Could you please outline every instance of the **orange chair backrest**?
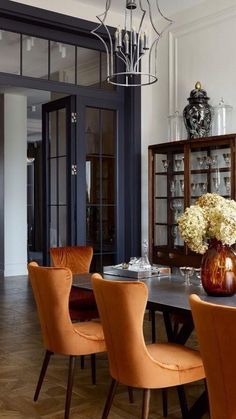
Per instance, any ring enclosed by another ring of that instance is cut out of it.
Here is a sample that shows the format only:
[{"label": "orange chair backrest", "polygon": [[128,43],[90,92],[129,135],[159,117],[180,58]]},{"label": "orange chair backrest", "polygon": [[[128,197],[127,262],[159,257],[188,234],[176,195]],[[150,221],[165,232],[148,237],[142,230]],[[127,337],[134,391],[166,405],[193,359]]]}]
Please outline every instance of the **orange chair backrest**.
[{"label": "orange chair backrest", "polygon": [[68,304],[72,281],[72,274],[69,268],[62,268],[44,267],[38,266],[36,262],[31,262],[28,266],[29,276],[36,302],[41,327],[45,348],[54,352],[65,354],[71,353],[71,342],[69,338],[73,335],[73,325],[70,318],[68,308]]},{"label": "orange chair backrest", "polygon": [[120,382],[127,385],[142,386],[146,376],[153,371],[153,364],[148,362],[150,358],[145,343],[143,335],[143,320],[146,307],[148,292],[146,285],[144,283],[136,281],[115,281],[105,280],[98,274],[92,274],[92,280],[93,288],[101,320],[104,332],[108,355],[111,376]]},{"label": "orange chair backrest", "polygon": [[236,307],[225,306],[207,303],[203,301],[196,295],[190,295],[190,303],[200,349],[206,375],[208,389],[210,408],[211,419],[236,419],[236,399],[235,394],[236,372]]},{"label": "orange chair backrest", "polygon": [[93,248],[89,246],[67,246],[65,247],[56,247],[50,249],[50,253],[52,260],[54,266],[61,267],[69,267],[73,274],[87,273],[89,272],[92,259],[93,255]]}]

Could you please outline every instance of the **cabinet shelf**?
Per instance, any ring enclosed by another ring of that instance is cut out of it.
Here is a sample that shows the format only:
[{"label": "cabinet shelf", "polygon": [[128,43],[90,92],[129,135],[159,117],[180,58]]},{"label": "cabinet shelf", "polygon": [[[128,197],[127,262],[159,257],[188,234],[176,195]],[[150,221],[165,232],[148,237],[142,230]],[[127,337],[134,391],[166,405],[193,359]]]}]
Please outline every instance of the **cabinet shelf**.
[{"label": "cabinet shelf", "polygon": [[186,265],[200,267],[201,255],[191,252],[181,238],[178,231],[177,220],[184,210],[195,202],[197,198],[206,193],[217,193],[225,198],[235,199],[236,195],[235,176],[235,160],[236,134],[219,136],[163,143],[149,146],[149,241],[150,245],[149,256],[152,263],[163,264],[174,266]]}]

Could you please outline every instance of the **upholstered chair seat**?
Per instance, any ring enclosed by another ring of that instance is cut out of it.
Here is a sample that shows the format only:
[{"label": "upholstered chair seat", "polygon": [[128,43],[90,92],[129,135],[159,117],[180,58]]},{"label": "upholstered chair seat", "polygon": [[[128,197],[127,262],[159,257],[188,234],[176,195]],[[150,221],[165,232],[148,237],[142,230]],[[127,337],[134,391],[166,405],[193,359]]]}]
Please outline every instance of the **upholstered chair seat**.
[{"label": "upholstered chair seat", "polygon": [[204,369],[201,357],[199,352],[181,345],[169,343],[158,343],[147,345],[145,343],[143,333],[143,322],[147,301],[148,291],[147,287],[143,282],[137,281],[123,281],[105,280],[98,274],[92,274],[92,282],[100,317],[103,327],[109,362],[109,367],[112,381],[107,401],[103,412],[102,419],[107,419],[118,382],[131,387],[143,388],[143,396],[142,419],[148,419],[150,393],[150,389],[165,388],[173,386],[179,386],[199,380],[203,379],[205,375]]},{"label": "upholstered chair seat", "polygon": [[190,303],[199,346],[205,370],[210,409],[210,419],[236,419],[236,397],[235,393],[236,373],[236,307],[213,304],[202,300],[196,295],[190,295]]},{"label": "upholstered chair seat", "polygon": [[106,350],[103,331],[101,324],[96,321],[89,321],[76,323],[72,323],[68,308],[69,296],[72,284],[72,274],[69,268],[39,267],[36,262],[31,262],[28,266],[29,276],[33,291],[37,307],[44,345],[46,352],[43,364],[34,397],[35,402],[38,398],[40,391],[50,359],[52,354],[69,355],[69,366],[67,390],[65,408],[65,419],[69,418],[70,405],[71,399],[76,356],[99,353]]},{"label": "upholstered chair seat", "polygon": [[[50,249],[50,253],[53,265],[56,267],[67,267],[71,269],[72,274],[80,274],[89,272],[92,259],[93,255],[93,248],[89,246],[66,246],[64,247],[54,247]],[[96,303],[93,292],[89,290],[83,290],[72,286],[69,299],[69,310],[72,321],[73,320],[81,321],[90,320],[98,317],[98,313]]]}]

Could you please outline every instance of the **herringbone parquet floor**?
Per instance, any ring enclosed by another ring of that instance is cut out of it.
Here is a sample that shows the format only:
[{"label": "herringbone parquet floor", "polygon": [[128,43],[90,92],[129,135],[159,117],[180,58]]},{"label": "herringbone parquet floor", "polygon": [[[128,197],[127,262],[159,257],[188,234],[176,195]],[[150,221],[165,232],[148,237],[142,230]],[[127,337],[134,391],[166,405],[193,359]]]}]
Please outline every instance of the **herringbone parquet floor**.
[{"label": "herringbone parquet floor", "polygon": [[[11,419],[63,419],[68,360],[64,357],[55,355],[51,360],[38,402],[33,402],[33,396],[44,354],[35,304],[27,277],[12,277],[0,280],[0,389],[0,418]],[[81,370],[78,361],[73,391],[70,419],[100,419],[104,403],[110,382],[106,354],[97,356],[97,386],[92,386],[91,381],[89,358],[85,362],[85,369]],[[141,393],[138,389],[134,391],[135,403],[129,404],[127,390],[124,386],[120,386],[114,400],[109,419],[132,419],[140,417]],[[150,419],[157,419],[162,418],[161,391],[153,391],[151,400],[150,413]],[[168,418],[176,419],[181,418],[176,390],[168,390],[169,404],[168,402],[169,411]],[[186,390],[190,405],[201,392],[203,388],[201,384],[188,386]],[[166,339],[161,316],[157,314],[158,334],[159,339]],[[150,323],[147,317],[145,321],[145,334],[148,341],[150,333]]]}]

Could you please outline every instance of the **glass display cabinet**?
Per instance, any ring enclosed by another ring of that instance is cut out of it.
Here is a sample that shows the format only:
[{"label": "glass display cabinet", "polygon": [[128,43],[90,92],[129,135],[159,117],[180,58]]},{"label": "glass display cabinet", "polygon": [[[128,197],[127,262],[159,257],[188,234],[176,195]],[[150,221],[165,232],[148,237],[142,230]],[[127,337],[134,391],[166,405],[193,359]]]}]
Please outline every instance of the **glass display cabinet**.
[{"label": "glass display cabinet", "polygon": [[164,143],[149,146],[149,256],[152,263],[164,264],[170,266],[189,266],[200,267],[201,255],[191,252],[182,240],[178,231],[177,220],[185,208],[193,204],[198,197],[208,192],[215,192],[227,198],[235,199],[236,195],[235,186],[235,154],[236,134],[225,135]]}]

